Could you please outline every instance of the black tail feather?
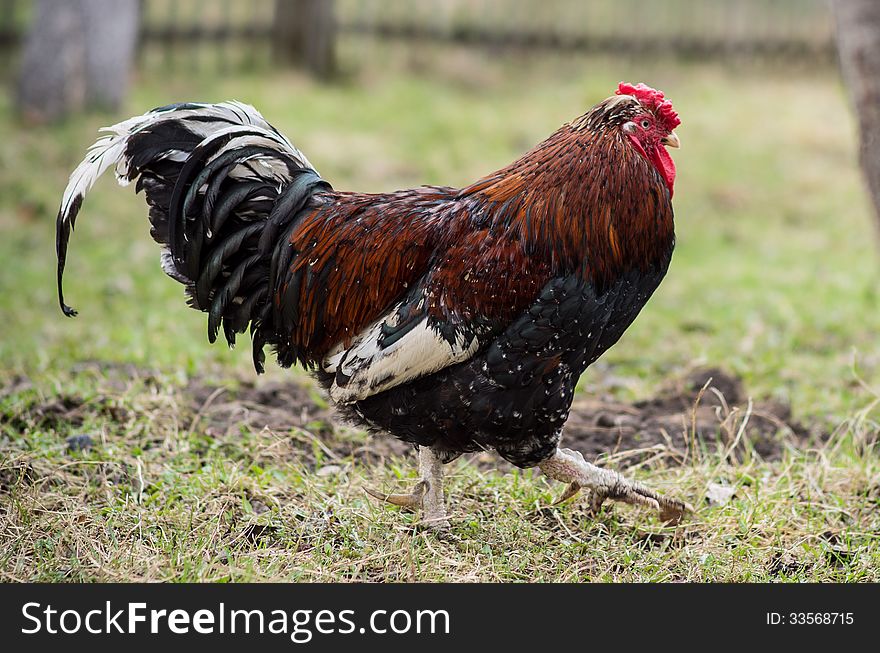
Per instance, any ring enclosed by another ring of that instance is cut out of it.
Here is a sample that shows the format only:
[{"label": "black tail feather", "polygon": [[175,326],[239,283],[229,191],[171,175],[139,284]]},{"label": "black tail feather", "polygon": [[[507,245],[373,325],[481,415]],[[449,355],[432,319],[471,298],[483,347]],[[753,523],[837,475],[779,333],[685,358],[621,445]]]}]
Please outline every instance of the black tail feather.
[{"label": "black tail feather", "polygon": [[272,298],[278,262],[289,261],[289,245],[280,236],[288,233],[315,193],[332,190],[302,155],[252,108],[233,102],[215,105],[183,104],[164,107],[109,128],[110,135],[99,140],[71,176],[56,223],[58,301],[66,316],[75,316],[77,312],[63,301],[62,280],[70,235],[84,196],[97,178],[114,163],[121,183],[136,180],[136,192],[144,192],[148,204],[152,238],[166,248],[162,261],[165,273],[185,285],[190,306],[208,313],[208,339],[214,343],[222,327],[228,345],[234,345],[237,333],[252,332],[254,365],[260,373],[264,368],[264,345],[274,345],[283,364],[292,364],[297,354],[289,351],[286,335],[276,333]]},{"label": "black tail feather", "polygon": [[[66,262],[69,239],[74,225],[74,219],[66,220],[63,214],[60,210],[56,220],[56,244],[57,266],[57,291],[59,304],[65,316],[70,317],[75,317],[78,313],[74,308],[66,304],[64,300],[63,287],[63,278]],[[82,197],[74,199],[72,210],[74,216],[79,212],[82,202]]]}]

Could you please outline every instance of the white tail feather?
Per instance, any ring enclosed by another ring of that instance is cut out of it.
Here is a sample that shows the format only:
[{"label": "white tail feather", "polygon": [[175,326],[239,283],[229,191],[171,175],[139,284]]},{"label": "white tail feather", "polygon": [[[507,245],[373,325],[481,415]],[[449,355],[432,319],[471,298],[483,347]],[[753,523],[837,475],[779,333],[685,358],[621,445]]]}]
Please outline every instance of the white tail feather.
[{"label": "white tail feather", "polygon": [[[228,101],[217,104],[188,104],[181,108],[163,108],[130,118],[117,124],[100,130],[109,134],[98,139],[89,149],[85,158],[72,173],[62,198],[59,218],[65,222],[71,220],[71,209],[84,198],[100,176],[111,166],[116,165],[116,177],[119,184],[125,186],[133,180],[130,169],[130,161],[125,153],[129,138],[136,133],[167,120],[182,121],[190,131],[200,135],[205,139],[202,144],[214,138],[240,130],[245,127],[266,132],[263,136],[271,147],[279,148],[307,168],[315,169],[302,152],[273,128],[254,107],[237,101]],[[232,139],[216,156],[234,147],[239,147],[246,143],[241,139]],[[218,127],[217,122],[204,121],[204,117],[215,117],[217,121],[231,123],[228,127]],[[165,155],[173,158],[185,154],[172,151]],[[186,119],[198,116],[198,121]]]},{"label": "white tail feather", "polygon": [[[302,168],[315,170],[304,154],[269,124],[254,107],[235,101],[214,104],[190,103],[159,108],[102,129],[107,135],[100,137],[89,149],[85,157],[72,173],[63,195],[56,223],[56,235],[58,299],[64,313],[71,317],[77,312],[63,302],[62,280],[66,259],[68,240],[84,198],[100,176],[109,168],[115,165],[118,184],[125,186],[136,178],[140,171],[131,169],[131,158],[128,148],[131,137],[167,121],[177,122],[188,132],[201,140],[199,146],[210,144],[213,139],[230,137],[240,131],[242,136],[230,138],[210,159],[248,145],[257,145],[278,151]],[[232,177],[257,176],[262,179],[269,177],[278,182],[279,187],[289,179],[289,171],[285,164],[273,158],[257,155],[241,163],[229,172]],[[168,149],[155,155],[153,160],[185,161],[192,152],[175,148],[170,142]],[[251,163],[259,164],[264,174],[256,173]],[[166,272],[171,267],[168,260],[162,260]]]}]

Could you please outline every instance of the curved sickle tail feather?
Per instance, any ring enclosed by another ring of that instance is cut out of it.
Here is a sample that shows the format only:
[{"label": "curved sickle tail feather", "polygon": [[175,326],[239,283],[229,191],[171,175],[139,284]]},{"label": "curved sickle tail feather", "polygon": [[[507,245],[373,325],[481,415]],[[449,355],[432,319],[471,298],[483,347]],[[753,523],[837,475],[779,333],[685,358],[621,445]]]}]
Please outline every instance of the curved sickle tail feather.
[{"label": "curved sickle tail feather", "polygon": [[56,241],[58,300],[64,314],[71,317],[78,313],[64,301],[62,283],[69,238],[86,194],[105,171],[113,165],[120,186],[137,180],[136,192],[145,191],[153,239],[164,246],[162,268],[171,277],[185,285],[190,306],[208,313],[208,338],[214,343],[221,326],[231,347],[237,334],[250,328],[253,339],[255,368],[263,370],[265,344],[278,345],[281,339],[274,329],[272,298],[279,262],[286,258],[284,233],[289,234],[307,203],[314,193],[332,190],[329,184],[320,178],[305,156],[250,106],[234,101],[215,104],[189,103],[162,107],[101,130],[108,134],[98,139],[71,175],[56,219]]}]

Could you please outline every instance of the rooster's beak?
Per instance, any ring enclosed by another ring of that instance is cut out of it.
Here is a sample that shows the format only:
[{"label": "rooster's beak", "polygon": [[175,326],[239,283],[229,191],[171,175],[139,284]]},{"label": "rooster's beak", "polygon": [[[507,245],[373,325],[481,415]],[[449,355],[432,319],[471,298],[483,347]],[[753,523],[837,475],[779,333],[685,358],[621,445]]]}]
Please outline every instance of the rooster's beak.
[{"label": "rooster's beak", "polygon": [[680,148],[680,140],[674,132],[670,132],[667,136],[662,139],[662,144],[669,147],[676,148]]}]

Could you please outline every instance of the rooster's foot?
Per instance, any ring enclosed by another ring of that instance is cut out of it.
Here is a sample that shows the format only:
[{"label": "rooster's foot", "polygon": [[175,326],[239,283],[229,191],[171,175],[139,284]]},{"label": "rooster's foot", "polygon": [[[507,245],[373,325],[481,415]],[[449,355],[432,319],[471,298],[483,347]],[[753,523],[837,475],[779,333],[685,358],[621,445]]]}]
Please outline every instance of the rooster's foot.
[{"label": "rooster's foot", "polygon": [[617,472],[601,468],[586,462],[581,453],[568,449],[558,448],[552,457],[539,464],[541,470],[550,477],[570,484],[555,503],[560,503],[575,495],[583,488],[591,489],[591,510],[595,513],[600,509],[605,500],[610,499],[637,505],[643,505],[658,511],[661,519],[671,525],[679,523],[685,512],[694,510],[687,503],[661,495],[637,482],[630,481]]},{"label": "rooster's foot", "polygon": [[411,493],[401,494],[387,494],[365,486],[364,490],[371,496],[379,500],[398,506],[413,509],[418,509],[422,507],[424,497],[427,490],[427,481],[419,481]]},{"label": "rooster's foot", "polygon": [[422,524],[432,528],[442,528],[447,526],[448,522],[442,488],[442,462],[435,452],[429,447],[419,447],[419,466],[421,479],[416,485],[412,493],[404,494],[386,494],[369,488],[365,488],[366,493],[375,498],[399,506],[414,509],[422,508]]}]

